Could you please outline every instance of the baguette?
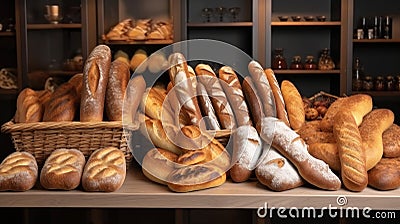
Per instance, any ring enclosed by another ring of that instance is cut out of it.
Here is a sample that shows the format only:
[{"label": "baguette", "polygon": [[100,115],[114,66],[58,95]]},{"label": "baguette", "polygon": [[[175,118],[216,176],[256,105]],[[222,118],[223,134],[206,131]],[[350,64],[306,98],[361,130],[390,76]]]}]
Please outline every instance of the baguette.
[{"label": "baguette", "polygon": [[317,159],[309,154],[307,150],[307,146],[297,133],[289,127],[282,121],[276,118],[270,117],[266,117],[262,119],[260,137],[266,142],[272,142],[272,146],[275,148],[296,167],[302,178],[311,184],[322,189],[331,190],[338,190],[341,186],[341,180],[335,175],[324,161]]},{"label": "baguette", "polygon": [[239,79],[235,72],[230,66],[224,66],[219,69],[219,79],[221,80],[221,84],[234,113],[237,126],[248,125],[252,125],[252,123],[247,105],[243,94],[242,87],[240,83]]},{"label": "baguette", "polygon": [[105,100],[105,110],[107,117],[110,121],[122,121],[123,107],[124,100],[127,87],[130,77],[130,70],[129,65],[120,60],[114,60],[111,64],[108,82],[107,84]]},{"label": "baguette", "polygon": [[97,45],[92,51],[88,57],[85,63],[83,73],[83,82],[84,84],[82,92],[80,108],[80,121],[85,122],[96,122],[103,121],[104,105],[107,84],[109,76],[110,67],[111,61],[111,51],[109,47],[105,45]]},{"label": "baguette", "polygon": [[352,191],[362,191],[367,186],[368,182],[368,176],[367,171],[364,151],[362,148],[362,141],[360,133],[356,122],[352,114],[348,111],[344,110],[337,113],[334,118],[333,128],[333,132],[337,143],[338,149],[341,165],[341,174],[342,180],[346,188]]},{"label": "baguette", "polygon": [[125,125],[132,126],[136,126],[135,121],[136,115],[146,87],[146,83],[142,75],[137,75],[130,80],[127,87],[124,100],[123,107],[123,124]]},{"label": "baguette", "polygon": [[198,64],[195,68],[196,73],[199,81],[204,85],[210,98],[216,114],[222,129],[233,129],[236,125],[234,114],[231,106],[228,101],[227,97],[219,80],[214,72],[210,66],[206,64]]},{"label": "baguette", "polygon": [[5,158],[0,165],[0,191],[25,191],[29,190],[34,187],[38,176],[38,166],[34,157],[30,153],[26,152],[14,152],[5,157]]},{"label": "baguette", "polygon": [[207,123],[205,124],[212,130],[221,130],[221,126],[216,115],[214,108],[205,88],[203,84],[199,82],[197,85],[197,93],[199,105],[203,115],[203,120],[204,118]]},{"label": "baguette", "polygon": [[85,191],[91,191],[112,192],[117,190],[121,187],[124,182],[126,175],[126,162],[124,154],[122,151],[114,147],[108,147],[95,150],[90,156],[84,168],[82,176],[82,186]]},{"label": "baguette", "polygon": [[257,129],[258,133],[260,133],[260,127],[261,119],[265,116],[263,110],[262,103],[260,99],[251,77],[250,76],[246,76],[243,82],[242,87],[246,102],[248,103],[250,113],[254,127]]},{"label": "baguette", "polygon": [[73,190],[78,187],[80,183],[83,169],[85,164],[85,157],[82,152],[76,149],[58,149],[53,151],[46,160],[40,174],[40,182],[42,186],[46,189]]},{"label": "baguette", "polygon": [[153,148],[146,153],[143,159],[142,164],[142,171],[145,176],[150,180],[160,184],[167,185],[167,178],[170,173],[175,169],[175,165],[178,157],[179,156],[169,151],[159,148]]},{"label": "baguette", "polygon": [[44,110],[43,106],[39,97],[36,91],[32,90],[33,89],[26,87],[28,88],[23,89],[18,95],[17,100],[16,111],[15,115],[14,120],[17,123],[23,123],[38,122],[42,121]]},{"label": "baguette", "polygon": [[365,115],[361,124],[359,127],[359,131],[361,136],[363,149],[366,156],[366,166],[367,170],[372,169],[381,159],[383,155],[383,142],[382,138],[383,132],[389,128],[393,124],[394,120],[394,114],[391,110],[387,109],[374,109],[366,115]]},{"label": "baguette", "polygon": [[290,126],[293,130],[299,130],[305,123],[305,112],[303,104],[303,100],[298,90],[294,84],[288,80],[283,80],[281,84],[281,89],[286,108],[288,115]]}]

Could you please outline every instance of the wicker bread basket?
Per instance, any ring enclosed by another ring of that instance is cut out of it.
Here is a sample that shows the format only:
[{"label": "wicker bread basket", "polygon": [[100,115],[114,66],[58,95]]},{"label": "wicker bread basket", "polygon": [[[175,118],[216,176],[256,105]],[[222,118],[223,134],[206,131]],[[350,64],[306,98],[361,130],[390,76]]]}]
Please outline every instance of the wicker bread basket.
[{"label": "wicker bread basket", "polygon": [[74,148],[79,150],[88,158],[94,150],[105,147],[113,146],[122,150],[125,156],[127,165],[131,162],[133,157],[128,145],[128,141],[130,136],[135,129],[133,128],[128,130],[123,128],[122,122],[46,122],[24,123],[16,123],[10,121],[2,125],[1,131],[5,133],[10,133],[12,139],[15,147],[16,151],[25,151],[31,153],[37,160],[38,166],[42,166],[46,158],[55,150],[61,148],[71,149]]}]

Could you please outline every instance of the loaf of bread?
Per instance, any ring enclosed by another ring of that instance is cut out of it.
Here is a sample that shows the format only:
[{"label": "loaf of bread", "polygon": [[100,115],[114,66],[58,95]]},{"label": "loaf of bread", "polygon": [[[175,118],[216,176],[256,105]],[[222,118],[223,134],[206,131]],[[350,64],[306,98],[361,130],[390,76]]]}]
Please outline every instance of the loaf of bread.
[{"label": "loaf of bread", "polygon": [[368,176],[369,186],[370,186],[379,190],[391,190],[396,189],[400,187],[400,157],[395,157],[397,158],[382,158],[379,162],[375,167],[368,171]]},{"label": "loaf of bread", "polygon": [[383,142],[382,138],[383,132],[389,128],[393,124],[394,120],[394,114],[391,110],[387,109],[374,109],[366,115],[365,115],[362,122],[359,127],[360,134],[362,139],[362,144],[364,152],[366,156],[366,167],[368,171],[375,166],[381,159],[383,155]]},{"label": "loaf of bread", "polygon": [[383,146],[383,156],[389,158],[400,157],[400,126],[396,124],[392,124],[387,130],[385,130],[382,136]]},{"label": "loaf of bread", "polygon": [[204,122],[206,123],[206,127],[211,130],[219,130],[221,129],[221,125],[220,125],[213,106],[210,98],[209,97],[205,87],[200,81],[197,85],[197,94],[199,105],[200,108],[202,113]]},{"label": "loaf of bread", "polygon": [[198,164],[194,165],[181,167],[172,171],[169,175],[167,179],[169,189],[175,192],[188,192],[210,188],[219,186],[226,182],[226,173],[222,171],[218,167],[208,164]]},{"label": "loaf of bread", "polygon": [[[163,105],[163,111],[167,112],[162,114],[162,122],[165,123],[173,124],[178,127],[181,127],[187,125],[191,125],[191,121],[190,118],[187,113],[183,110],[182,109],[179,102],[177,98],[175,89],[171,81],[170,81],[167,86],[167,93],[165,101]],[[201,106],[199,101],[199,107]]]},{"label": "loaf of bread", "polygon": [[123,107],[124,100],[127,87],[130,77],[130,69],[128,65],[120,60],[114,60],[111,64],[108,82],[107,83],[105,103],[105,110],[108,120],[113,121],[122,121]]},{"label": "loaf of bread", "polygon": [[170,124],[164,123],[160,120],[147,117],[143,122],[140,122],[139,132],[149,140],[150,140],[155,147],[164,149],[169,151],[178,155],[182,153],[181,148],[175,144],[180,142],[174,141],[174,137],[178,131],[176,127]]},{"label": "loaf of bread", "polygon": [[223,89],[219,80],[213,70],[209,65],[200,63],[195,67],[195,71],[199,81],[204,85],[210,98],[216,114],[222,129],[233,129],[236,125],[235,116],[231,106]]},{"label": "loaf of bread", "polygon": [[34,157],[30,153],[26,152],[14,152],[5,157],[5,158],[0,165],[0,191],[25,191],[29,190],[34,187],[38,176],[38,166]]},{"label": "loaf of bread", "polygon": [[261,121],[261,120],[264,116],[264,114],[261,100],[251,77],[252,76],[246,76],[243,81],[242,85],[242,89],[245,97],[245,99],[248,104],[248,106],[253,125],[257,130],[260,134],[260,129],[259,129]]},{"label": "loaf of bread", "polygon": [[242,182],[247,181],[250,177],[257,164],[262,152],[262,144],[261,140],[257,131],[253,126],[247,125],[243,125],[238,127],[233,134],[233,139],[232,166],[230,169],[230,175],[231,179],[235,182]]},{"label": "loaf of bread", "polygon": [[111,61],[111,51],[109,47],[105,45],[97,45],[91,52],[86,61],[84,66],[83,75],[83,87],[80,106],[80,121],[85,122],[96,122],[103,121],[104,106],[107,84],[109,76]]},{"label": "loaf of bread", "polygon": [[308,151],[310,154],[316,158],[321,160],[327,163],[332,170],[336,171],[340,171],[341,167],[340,159],[339,155],[339,151],[336,143],[319,143],[316,142],[309,144]]},{"label": "loaf of bread", "polygon": [[153,148],[146,153],[143,159],[142,164],[142,171],[145,176],[150,180],[160,184],[166,185],[167,178],[170,173],[176,168],[176,162],[178,157],[179,156],[167,150],[159,148]]},{"label": "loaf of bread", "polygon": [[74,75],[67,81],[75,87],[77,95],[79,100],[78,102],[80,102],[83,88],[83,73],[78,73]]},{"label": "loaf of bread", "polygon": [[334,120],[334,116],[340,111],[345,110],[349,110],[353,116],[358,127],[361,124],[363,117],[372,110],[373,104],[371,96],[364,94],[356,94],[348,97],[343,97],[338,99],[330,105],[325,115],[322,119],[320,125],[321,130],[326,132],[332,131]]},{"label": "loaf of bread", "polygon": [[341,174],[342,180],[346,188],[352,191],[362,191],[367,186],[368,182],[368,176],[367,171],[364,151],[362,147],[362,141],[358,126],[352,114],[348,110],[344,110],[337,113],[334,118],[333,127],[333,132],[337,143],[338,149],[341,165]]},{"label": "loaf of bread", "polygon": [[282,121],[276,118],[270,117],[266,117],[262,119],[261,128],[261,133],[260,135],[262,139],[267,142],[272,142],[272,146],[278,150],[283,156],[293,163],[293,164],[297,169],[302,178],[311,184],[322,189],[331,190],[338,190],[341,186],[341,181],[332,171],[324,161],[317,159],[309,154],[307,150],[307,146],[297,133],[289,127]]},{"label": "loaf of bread", "polygon": [[73,121],[78,111],[80,100],[79,102],[79,97],[75,87],[69,82],[65,82],[55,89],[54,93],[51,96],[48,102],[44,107],[43,121],[49,122]]},{"label": "loaf of bread", "polygon": [[140,106],[142,111],[149,117],[153,119],[162,120],[163,104],[166,98],[166,92],[162,90],[159,88],[151,87],[147,87],[143,95],[142,100]]},{"label": "loaf of bread", "polygon": [[17,100],[16,111],[14,119],[15,123],[21,123],[38,122],[42,121],[43,114],[44,110],[37,92],[32,89],[27,87],[28,88],[23,89],[18,95]]},{"label": "loaf of bread", "polygon": [[76,188],[80,185],[83,169],[85,165],[85,157],[82,152],[76,149],[56,149],[51,153],[47,159],[46,159],[40,174],[40,180],[41,186],[47,189],[72,190]]},{"label": "loaf of bread", "polygon": [[298,130],[304,125],[305,121],[305,112],[304,110],[302,97],[298,90],[294,84],[288,80],[283,80],[281,84],[281,89],[287,112],[289,120],[290,126],[293,130]]},{"label": "loaf of bread", "polygon": [[258,94],[261,101],[261,105],[263,106],[263,111],[265,116],[268,117],[276,117],[276,108],[275,101],[270,84],[269,83],[263,68],[262,67],[259,63],[255,61],[251,61],[248,65],[248,69],[253,81],[253,83],[256,89]]},{"label": "loaf of bread", "polygon": [[322,143],[334,143],[336,142],[332,132],[327,132],[321,131],[320,126],[320,121],[322,120],[313,120],[311,121],[306,121],[305,123],[297,132],[300,136],[307,144]]},{"label": "loaf of bread", "polygon": [[187,63],[185,57],[180,53],[174,53],[169,56],[168,60],[170,68],[169,71],[169,75],[170,79],[173,84],[176,96],[178,100],[182,112],[186,114],[185,117],[188,117],[190,121],[190,124],[199,125],[202,118],[201,112],[197,101],[196,92],[193,88],[192,80],[189,75]]},{"label": "loaf of bread", "polygon": [[286,109],[285,101],[284,101],[281,89],[278,82],[272,69],[268,68],[265,71],[266,76],[271,87],[272,93],[273,93],[276,107],[277,117],[290,127],[290,125],[288,115]]},{"label": "loaf of bread", "polygon": [[114,147],[108,147],[95,150],[90,156],[85,165],[82,176],[82,186],[85,191],[91,191],[112,192],[117,190],[121,187],[124,182],[126,175],[126,162],[124,154],[122,151]]},{"label": "loaf of bread", "polygon": [[252,123],[247,105],[243,93],[241,84],[238,77],[235,72],[231,67],[227,66],[222,66],[219,70],[218,76],[221,81],[221,84],[233,111],[235,118],[237,126],[248,125],[252,125]]},{"label": "loaf of bread", "polygon": [[136,117],[139,106],[144,94],[146,86],[146,83],[142,75],[137,75],[130,80],[127,87],[124,100],[123,107],[123,124],[126,125],[131,126],[136,126]]},{"label": "loaf of bread", "polygon": [[268,154],[262,160],[255,170],[255,174],[259,182],[274,191],[283,191],[295,188],[303,185],[304,182],[297,170],[293,165],[293,164],[280,154],[276,149],[272,148],[268,145],[263,145],[264,150],[268,150]]},{"label": "loaf of bread", "polygon": [[40,103],[42,104],[40,105],[46,105],[49,101],[51,97],[53,92],[52,92],[49,90],[38,90],[40,91],[36,91],[38,95]]},{"label": "loaf of bread", "polygon": [[176,161],[177,163],[182,165],[185,166],[197,164],[205,162],[205,160],[207,156],[206,151],[202,149],[197,149],[199,150],[193,150],[187,151],[180,155],[178,157]]}]

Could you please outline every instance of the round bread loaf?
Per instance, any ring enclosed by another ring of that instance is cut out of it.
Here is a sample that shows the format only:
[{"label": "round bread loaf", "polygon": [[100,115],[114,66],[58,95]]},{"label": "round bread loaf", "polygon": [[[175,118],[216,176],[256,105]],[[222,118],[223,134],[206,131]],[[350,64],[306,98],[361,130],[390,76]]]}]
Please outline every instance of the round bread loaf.
[{"label": "round bread loaf", "polygon": [[377,165],[368,172],[368,180],[369,180],[368,184],[372,187],[381,190],[391,190],[396,189],[400,187],[400,158],[398,157],[396,158],[382,158]]},{"label": "round bread loaf", "polygon": [[383,144],[383,156],[386,157],[392,157],[390,158],[396,157],[400,157],[400,126],[396,124],[392,124],[387,130],[385,130],[382,136]]}]

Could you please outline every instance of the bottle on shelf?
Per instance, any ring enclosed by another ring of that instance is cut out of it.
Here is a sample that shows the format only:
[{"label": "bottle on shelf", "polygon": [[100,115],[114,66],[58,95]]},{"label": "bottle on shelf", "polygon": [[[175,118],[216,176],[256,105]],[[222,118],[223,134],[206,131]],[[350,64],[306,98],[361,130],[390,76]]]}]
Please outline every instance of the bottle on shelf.
[{"label": "bottle on shelf", "polygon": [[301,56],[294,56],[291,63],[290,68],[291,69],[297,70],[301,70],[305,68],[304,67],[301,60]]},{"label": "bottle on shelf", "polygon": [[287,63],[285,57],[283,55],[283,48],[276,48],[274,51],[274,55],[275,55],[273,59],[272,65],[272,69],[287,69]]},{"label": "bottle on shelf", "polygon": [[385,85],[383,76],[377,76],[374,82],[374,90],[377,91],[383,91],[385,89]]},{"label": "bottle on shelf", "polygon": [[368,28],[367,19],[366,17],[362,17],[361,22],[361,28],[363,32],[363,39],[368,39]]},{"label": "bottle on shelf", "polygon": [[391,75],[387,75],[385,78],[385,90],[390,91],[394,91],[395,89],[395,80],[393,76]]},{"label": "bottle on shelf", "polygon": [[318,69],[323,70],[333,70],[335,68],[335,64],[333,60],[330,55],[329,50],[328,48],[324,48],[321,52],[321,54],[318,63]]},{"label": "bottle on shelf", "polygon": [[363,88],[361,88],[365,91],[372,91],[374,87],[373,86],[373,79],[371,75],[365,75],[364,77],[363,84]]},{"label": "bottle on shelf", "polygon": [[308,56],[306,56],[304,67],[305,70],[315,70],[317,69],[317,65],[314,60],[314,56],[310,55]]},{"label": "bottle on shelf", "polygon": [[392,37],[392,18],[389,16],[385,16],[383,26],[383,30],[382,28],[383,34],[383,38],[386,39],[391,39]]},{"label": "bottle on shelf", "polygon": [[364,76],[363,72],[363,68],[361,64],[360,59],[357,57],[355,60],[352,73],[352,90],[355,91],[361,91],[363,88],[363,80]]}]

